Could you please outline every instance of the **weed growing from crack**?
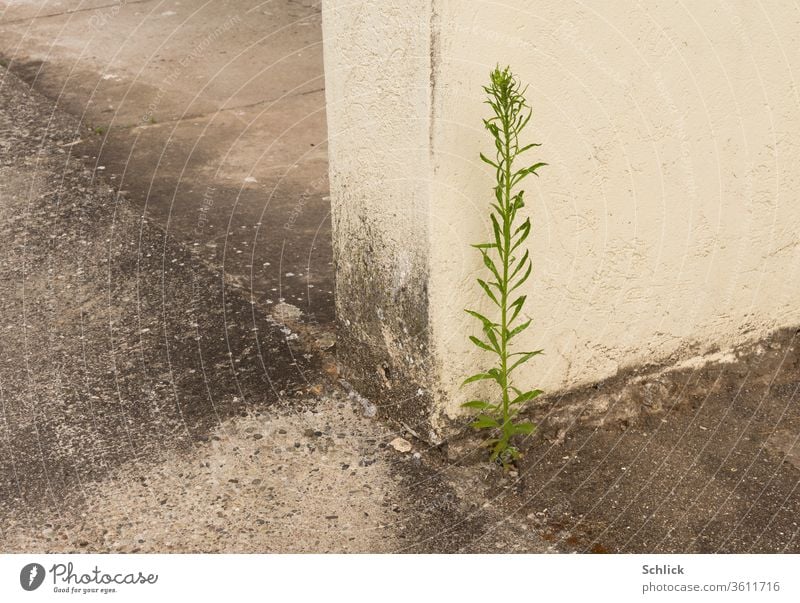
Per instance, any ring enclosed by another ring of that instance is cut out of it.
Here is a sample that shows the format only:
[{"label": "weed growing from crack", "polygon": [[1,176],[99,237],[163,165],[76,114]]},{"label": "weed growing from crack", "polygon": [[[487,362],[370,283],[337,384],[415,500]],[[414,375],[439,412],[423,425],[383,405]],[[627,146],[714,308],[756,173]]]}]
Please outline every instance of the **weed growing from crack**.
[{"label": "weed growing from crack", "polygon": [[483,87],[489,98],[485,101],[495,114],[483,123],[493,138],[496,152],[494,161],[481,153],[480,158],[496,170],[496,182],[490,216],[493,233],[493,241],[472,245],[479,250],[488,273],[486,280],[477,279],[478,284],[495,308],[499,318],[491,319],[473,310],[464,310],[481,322],[484,339],[473,336],[468,337],[474,345],[495,355],[497,365],[467,378],[462,385],[484,380],[494,381],[500,389],[500,399],[494,403],[484,400],[471,400],[461,406],[480,412],[470,425],[477,430],[492,430],[493,436],[484,443],[491,448],[490,460],[501,462],[506,469],[521,455],[511,441],[514,436],[532,434],[536,426],[529,422],[515,420],[521,409],[543,392],[537,389],[522,390],[513,385],[512,373],[542,351],[512,351],[511,340],[531,326],[531,319],[524,320],[523,309],[527,296],[514,293],[531,275],[532,265],[528,250],[523,246],[531,231],[530,217],[519,223],[518,213],[524,206],[524,190],[515,192],[517,185],[530,174],[538,175],[537,170],[547,164],[539,162],[516,170],[514,163],[522,154],[539,144],[520,145],[519,139],[533,112],[525,100],[525,90],[508,67],[502,70],[498,67],[490,73],[491,85]]}]

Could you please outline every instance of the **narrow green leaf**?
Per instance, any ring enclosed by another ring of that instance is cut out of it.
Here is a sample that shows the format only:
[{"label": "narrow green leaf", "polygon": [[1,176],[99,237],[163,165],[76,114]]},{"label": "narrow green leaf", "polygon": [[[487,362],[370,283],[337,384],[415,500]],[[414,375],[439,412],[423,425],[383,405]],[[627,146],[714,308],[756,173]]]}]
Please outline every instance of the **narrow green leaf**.
[{"label": "narrow green leaf", "polygon": [[508,321],[509,323],[513,321],[513,317],[514,319],[520,311],[525,302],[527,296],[522,295],[513,302],[509,307],[511,311],[512,319]]},{"label": "narrow green leaf", "polygon": [[472,244],[471,246],[477,249],[490,249],[495,247],[495,243],[484,243],[482,244]]},{"label": "narrow green leaf", "polygon": [[473,344],[482,349],[493,352],[498,352],[497,349],[482,341],[478,338],[474,336],[469,336],[469,339]]},{"label": "narrow green leaf", "polygon": [[481,250],[482,255],[485,266],[490,270],[495,277],[498,282],[501,280],[499,274],[498,270],[495,266],[493,261],[491,259],[488,254],[485,250]]},{"label": "narrow green leaf", "polygon": [[521,235],[515,235],[520,237],[511,245],[509,253],[510,253],[517,249],[527,238],[530,231],[530,227],[524,228],[523,224]]},{"label": "narrow green leaf", "polygon": [[540,167],[547,165],[546,163],[538,163],[528,168],[524,168],[516,172],[512,177],[511,181],[513,187],[527,176],[527,175],[532,174],[536,175],[538,178],[538,174],[536,170]]},{"label": "narrow green leaf", "polygon": [[512,292],[520,286],[527,280],[531,273],[532,269],[532,262],[528,262],[528,267],[524,275],[518,279],[516,283],[509,289],[509,293]]},{"label": "narrow green leaf", "polygon": [[510,317],[507,322],[507,325],[511,325],[514,321],[520,312],[524,304],[524,300],[523,303],[520,304],[515,307],[513,307]]},{"label": "narrow green leaf", "polygon": [[482,380],[490,379],[494,379],[494,376],[487,373],[479,373],[469,377],[462,382],[461,386],[471,383]]},{"label": "narrow green leaf", "polygon": [[479,313],[472,310],[466,309],[465,312],[471,315],[480,320],[484,324],[484,328],[497,326],[497,323],[495,323]]},{"label": "narrow green leaf", "polygon": [[493,368],[489,370],[488,369],[487,374],[493,379],[502,387],[504,386],[504,381],[502,376],[500,372],[497,368]]},{"label": "narrow green leaf", "polygon": [[521,154],[532,148],[541,146],[541,144],[539,143],[533,143],[525,146],[519,149],[518,153]]},{"label": "narrow green leaf", "polygon": [[461,404],[462,407],[467,408],[479,410],[485,410],[493,407],[491,404],[485,401],[479,400],[474,400]]},{"label": "narrow green leaf", "polygon": [[530,318],[529,320],[516,327],[508,332],[507,339],[508,340],[512,339],[515,336],[519,334],[528,328],[532,321]]},{"label": "narrow green leaf", "polygon": [[476,429],[491,428],[496,428],[500,426],[499,422],[491,417],[487,415],[479,415],[476,420],[471,423],[471,426]]},{"label": "narrow green leaf", "polygon": [[[498,136],[495,140],[495,146],[497,150],[498,154],[502,154],[504,149],[503,148],[503,144],[500,138]],[[496,125],[494,129],[497,129]]]},{"label": "narrow green leaf", "polygon": [[490,216],[494,233],[495,239],[495,245],[498,250],[502,253],[502,237],[501,228],[494,214]]},{"label": "narrow green leaf", "polygon": [[541,390],[535,389],[520,394],[509,403],[512,405],[522,404],[533,400],[539,396],[544,392]]},{"label": "narrow green leaf", "polygon": [[537,170],[542,167],[549,165],[543,162],[539,162],[531,166],[518,171],[517,174],[521,174],[525,175],[532,174],[536,174]]},{"label": "narrow green leaf", "polygon": [[497,340],[495,332],[493,328],[485,325],[484,328],[484,332],[486,333],[487,337],[491,343],[494,351],[500,353],[501,347]]},{"label": "narrow green leaf", "polygon": [[520,359],[515,362],[508,370],[508,375],[515,369],[519,366],[526,362],[531,358],[535,356],[543,353],[543,349],[531,352],[519,353]]},{"label": "narrow green leaf", "polygon": [[477,279],[477,281],[481,287],[490,299],[498,306],[500,306],[500,302],[499,302],[487,283],[481,279]]},{"label": "narrow green leaf", "polygon": [[497,169],[498,168],[499,168],[498,164],[492,161],[486,157],[483,153],[479,153],[481,160]]},{"label": "narrow green leaf", "polygon": [[[517,127],[517,131],[521,131],[526,126],[530,119],[532,115],[532,110],[527,113],[523,120],[521,116],[519,125]],[[518,151],[519,154],[530,148],[534,146],[541,146],[538,144],[531,144]]]},{"label": "narrow green leaf", "polygon": [[514,231],[513,236],[516,237],[518,236],[522,238],[518,242],[524,241],[527,237],[530,231],[531,225],[530,218],[526,218],[522,225],[521,225]]},{"label": "narrow green leaf", "polygon": [[529,252],[530,251],[526,250],[522,258],[517,262],[515,267],[509,276],[509,282],[513,281],[514,278],[518,273],[526,264],[529,258]]}]

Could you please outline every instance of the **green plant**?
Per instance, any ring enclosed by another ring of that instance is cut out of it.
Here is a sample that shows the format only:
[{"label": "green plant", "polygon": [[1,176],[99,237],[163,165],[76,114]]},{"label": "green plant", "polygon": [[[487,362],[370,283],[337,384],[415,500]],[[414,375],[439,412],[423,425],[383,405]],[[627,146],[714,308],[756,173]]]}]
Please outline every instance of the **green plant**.
[{"label": "green plant", "polygon": [[514,163],[523,153],[539,144],[520,145],[520,135],[531,118],[532,112],[525,99],[525,91],[508,67],[502,70],[498,67],[491,72],[491,84],[483,88],[489,97],[485,102],[492,108],[494,115],[482,122],[493,138],[496,151],[495,161],[481,153],[480,158],[496,170],[496,182],[490,216],[494,241],[472,245],[480,251],[489,276],[477,282],[499,315],[499,323],[471,309],[465,311],[481,322],[484,339],[470,335],[469,340],[479,348],[495,354],[496,366],[465,379],[463,385],[484,380],[494,381],[500,390],[499,400],[494,403],[484,400],[471,400],[462,406],[480,412],[470,425],[474,428],[491,430],[494,436],[484,443],[491,448],[491,460],[501,462],[506,469],[521,455],[512,442],[513,436],[532,434],[536,427],[530,422],[517,422],[516,418],[523,406],[543,393],[539,389],[521,390],[513,385],[512,373],[542,351],[512,351],[511,340],[531,326],[531,319],[524,320],[523,309],[527,296],[514,293],[531,275],[532,265],[528,250],[522,246],[531,232],[530,217],[519,223],[518,213],[524,206],[524,190],[515,192],[517,185],[526,177],[547,164],[539,162],[516,170]]}]

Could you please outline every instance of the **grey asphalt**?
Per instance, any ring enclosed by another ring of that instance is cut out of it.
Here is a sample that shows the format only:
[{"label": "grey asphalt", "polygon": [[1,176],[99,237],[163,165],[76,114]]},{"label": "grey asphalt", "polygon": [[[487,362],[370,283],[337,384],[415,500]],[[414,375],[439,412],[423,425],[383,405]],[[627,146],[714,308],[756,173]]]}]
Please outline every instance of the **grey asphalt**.
[{"label": "grey asphalt", "polygon": [[[173,236],[72,154],[81,131],[78,123],[12,74],[0,71],[0,287],[0,552],[337,552],[539,550],[543,545],[535,534],[519,543],[501,514],[483,509],[480,489],[473,486],[466,497],[437,468],[438,452],[417,441],[414,450],[400,454],[388,444],[401,434],[366,412],[363,401],[338,386],[330,332],[287,310],[281,323],[270,317],[272,307],[234,286],[191,245]],[[463,482],[479,479],[474,471]]]},{"label": "grey asphalt", "polygon": [[333,319],[331,258],[324,91],[319,3],[307,0],[165,1],[62,1],[0,2],[0,61],[14,73],[80,122],[79,142],[71,150],[111,186],[145,209],[145,215],[178,239],[195,246],[203,259],[223,271],[228,282],[267,304],[285,301],[301,308],[307,322],[328,323]]},{"label": "grey asphalt", "polygon": [[46,507],[58,513],[68,496],[126,462],[157,458],[166,449],[191,447],[208,439],[209,431],[230,417],[307,394],[308,388],[321,383],[320,354],[305,349],[241,294],[232,289],[192,251],[142,214],[141,209],[95,178],[81,160],[70,156],[80,130],[72,119],[53,110],[48,100],[30,91],[12,75],[2,72],[0,83],[0,231],[4,243],[0,255],[0,392],[3,428],[0,459],[1,509],[32,509]]}]

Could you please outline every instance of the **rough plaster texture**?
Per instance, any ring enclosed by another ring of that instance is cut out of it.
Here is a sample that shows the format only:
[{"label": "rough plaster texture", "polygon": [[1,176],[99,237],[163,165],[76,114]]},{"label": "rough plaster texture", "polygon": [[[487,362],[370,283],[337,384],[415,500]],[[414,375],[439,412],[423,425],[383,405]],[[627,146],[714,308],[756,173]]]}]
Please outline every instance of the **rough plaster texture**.
[{"label": "rough plaster texture", "polygon": [[[358,255],[368,240],[348,238],[363,206],[380,211],[369,219],[392,227],[377,240],[364,228],[363,236],[415,255],[411,280],[428,279],[428,297],[416,301],[428,314],[429,384],[435,396],[434,411],[453,418],[466,394],[457,388],[461,379],[488,360],[465,340],[477,327],[460,309],[482,304],[474,280],[483,270],[479,254],[468,246],[489,234],[487,208],[493,176],[477,157],[492,147],[480,121],[486,114],[481,87],[494,64],[509,64],[530,86],[528,96],[535,110],[529,139],[543,144],[529,158],[550,163],[537,181],[527,181],[534,273],[527,285],[527,311],[535,325],[519,343],[523,349],[545,348],[546,354],[519,374],[524,383],[555,392],[608,377],[628,366],[677,360],[731,346],[800,321],[799,165],[800,96],[795,79],[800,65],[800,13],[787,1],[758,6],[743,1],[698,3],[689,7],[678,2],[601,4],[516,2],[512,5],[458,0],[434,0],[430,3],[395,1],[378,9],[359,1],[329,12],[325,34],[334,212],[337,216],[337,246]],[[358,275],[374,289],[398,278],[395,264],[372,265]],[[350,310],[341,299],[352,294],[353,269],[341,271],[339,311]],[[372,320],[357,325],[373,335],[381,332]],[[372,32],[377,44],[365,40],[364,31]],[[405,237],[409,219],[415,236]]]},{"label": "rough plaster texture", "polygon": [[337,345],[347,379],[371,399],[391,400],[392,407],[381,406],[386,414],[418,426],[426,426],[432,405],[430,395],[428,269],[429,245],[430,155],[429,25],[408,17],[430,14],[429,0],[410,2],[323,4],[327,109],[333,116],[329,132],[330,143],[334,255],[336,274],[336,307],[341,336]]}]

